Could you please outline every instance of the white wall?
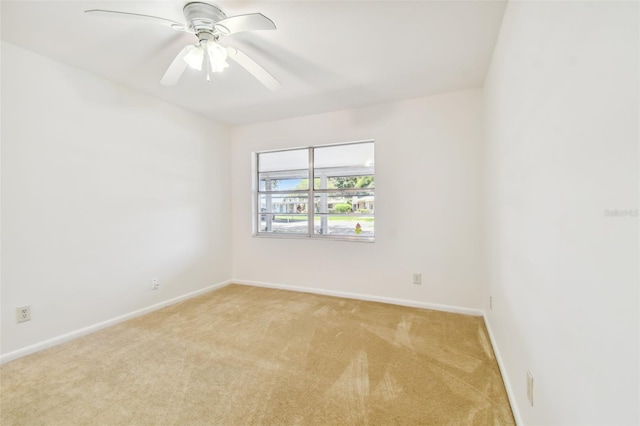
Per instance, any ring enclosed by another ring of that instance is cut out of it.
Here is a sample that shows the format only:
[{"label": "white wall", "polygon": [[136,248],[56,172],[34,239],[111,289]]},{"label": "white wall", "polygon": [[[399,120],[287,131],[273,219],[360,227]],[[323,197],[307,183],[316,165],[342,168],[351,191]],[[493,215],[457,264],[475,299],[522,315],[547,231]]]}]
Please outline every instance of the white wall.
[{"label": "white wall", "polygon": [[[236,127],[232,129],[233,279],[360,294],[417,302],[442,304],[468,308],[480,308],[485,293],[482,272],[480,218],[482,194],[481,176],[482,142],[482,95],[480,90],[467,91],[332,113]],[[375,138],[376,162],[376,243],[258,238],[252,237],[252,151],[362,140]],[[412,272],[422,272],[423,286],[412,285]]]},{"label": "white wall", "polygon": [[[6,354],[227,280],[231,277],[229,188],[230,172],[228,161],[230,156],[228,128],[92,75],[29,52],[7,43],[2,43],[2,353]],[[32,321],[16,325],[14,307],[28,304],[32,307]],[[151,277],[160,278],[161,290],[150,291]]]},{"label": "white wall", "polygon": [[[639,44],[638,2],[513,2],[509,3],[485,88],[487,140],[487,189],[490,291],[495,305],[488,317],[524,424],[639,424],[639,394],[638,369],[639,279],[638,216],[606,217],[605,210],[638,209],[639,171],[638,142]],[[525,374],[529,368],[535,376],[534,408],[527,403]]]}]

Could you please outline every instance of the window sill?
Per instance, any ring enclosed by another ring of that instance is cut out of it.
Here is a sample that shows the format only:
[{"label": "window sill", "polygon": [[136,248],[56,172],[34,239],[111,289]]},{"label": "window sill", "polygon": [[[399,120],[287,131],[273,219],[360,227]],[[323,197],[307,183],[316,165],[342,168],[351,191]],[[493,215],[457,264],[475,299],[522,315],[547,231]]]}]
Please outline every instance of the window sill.
[{"label": "window sill", "polygon": [[254,238],[275,239],[307,240],[326,241],[340,241],[345,242],[368,243],[375,243],[375,237],[362,237],[340,236],[330,236],[316,235],[312,236],[306,235],[300,235],[281,233],[255,233],[252,235]]}]

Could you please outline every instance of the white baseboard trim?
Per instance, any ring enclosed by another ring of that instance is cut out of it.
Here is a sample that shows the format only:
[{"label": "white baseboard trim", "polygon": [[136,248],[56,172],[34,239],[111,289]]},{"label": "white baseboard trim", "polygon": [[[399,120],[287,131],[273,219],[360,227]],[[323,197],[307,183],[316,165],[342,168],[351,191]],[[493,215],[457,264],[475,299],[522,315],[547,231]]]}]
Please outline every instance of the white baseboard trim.
[{"label": "white baseboard trim", "polygon": [[291,285],[261,282],[257,281],[235,279],[230,281],[235,284],[254,286],[302,292],[353,299],[377,302],[412,307],[442,311],[477,316],[484,316],[484,310],[423,302],[379,296],[322,289],[318,288],[310,288]]},{"label": "white baseboard trim", "polygon": [[523,425],[522,419],[519,410],[515,397],[515,395],[509,379],[496,342],[493,334],[489,320],[485,312],[483,315],[485,324],[490,340],[502,377],[515,421],[517,425]]},{"label": "white baseboard trim", "polygon": [[168,300],[125,314],[108,320],[43,341],[2,355],[0,355],[0,364],[2,364],[45,349],[61,344],[108,327],[149,313],[163,308],[226,286],[232,283],[232,280],[228,280],[194,291],[190,292]]}]

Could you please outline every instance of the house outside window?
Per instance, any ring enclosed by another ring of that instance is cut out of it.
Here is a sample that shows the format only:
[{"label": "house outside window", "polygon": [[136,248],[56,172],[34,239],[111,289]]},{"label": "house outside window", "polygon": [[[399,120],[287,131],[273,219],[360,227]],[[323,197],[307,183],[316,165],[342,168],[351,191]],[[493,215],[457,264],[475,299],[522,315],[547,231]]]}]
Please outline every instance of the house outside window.
[{"label": "house outside window", "polygon": [[254,235],[261,236],[321,238],[361,241],[374,241],[375,187],[374,164],[374,141],[362,141],[255,153],[254,229]]}]

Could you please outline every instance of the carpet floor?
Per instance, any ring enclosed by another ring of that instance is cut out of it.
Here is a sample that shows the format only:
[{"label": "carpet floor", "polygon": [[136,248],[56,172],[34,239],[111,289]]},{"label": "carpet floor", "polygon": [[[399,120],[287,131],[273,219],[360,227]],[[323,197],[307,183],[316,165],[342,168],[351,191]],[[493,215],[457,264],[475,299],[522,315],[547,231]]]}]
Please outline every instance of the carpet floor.
[{"label": "carpet floor", "polygon": [[457,314],[288,291],[231,285],[0,366],[0,424],[5,425],[216,425],[346,425],[355,424],[388,425],[514,425],[514,419],[482,318]]}]

